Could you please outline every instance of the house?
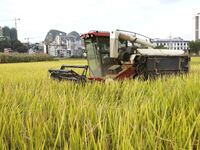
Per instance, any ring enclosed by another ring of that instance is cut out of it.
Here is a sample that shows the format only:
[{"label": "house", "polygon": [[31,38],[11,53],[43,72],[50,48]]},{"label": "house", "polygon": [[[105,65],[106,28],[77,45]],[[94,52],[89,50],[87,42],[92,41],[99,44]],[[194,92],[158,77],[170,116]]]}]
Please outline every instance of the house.
[{"label": "house", "polygon": [[82,42],[80,38],[80,36],[77,32],[73,31],[68,34],[62,33],[62,32],[55,36],[54,40],[53,40],[49,43],[44,45],[44,52],[47,53],[52,56],[59,57],[82,57],[83,53],[83,49]]},{"label": "house", "polygon": [[14,51],[10,48],[4,48],[4,53],[13,53]]}]

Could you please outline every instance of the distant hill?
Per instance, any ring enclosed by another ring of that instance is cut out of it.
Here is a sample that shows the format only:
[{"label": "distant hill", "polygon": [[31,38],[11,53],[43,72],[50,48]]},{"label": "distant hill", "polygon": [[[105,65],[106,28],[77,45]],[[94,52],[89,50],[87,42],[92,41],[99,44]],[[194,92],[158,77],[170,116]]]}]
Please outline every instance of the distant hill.
[{"label": "distant hill", "polygon": [[50,43],[54,41],[56,36],[59,35],[67,36],[65,35],[68,35],[64,32],[57,30],[50,30],[47,34],[45,38],[45,43],[49,44]]}]

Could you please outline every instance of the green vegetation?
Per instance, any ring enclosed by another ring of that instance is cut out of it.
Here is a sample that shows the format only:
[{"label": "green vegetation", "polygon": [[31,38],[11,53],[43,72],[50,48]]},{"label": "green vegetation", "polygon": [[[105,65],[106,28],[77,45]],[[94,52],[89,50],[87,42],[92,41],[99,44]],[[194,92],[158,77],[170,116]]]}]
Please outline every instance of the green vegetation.
[{"label": "green vegetation", "polygon": [[88,83],[84,85],[80,85],[69,82],[59,82],[49,79],[47,72],[48,68],[58,68],[63,64],[76,64],[78,65],[86,63],[85,60],[76,60],[49,62],[26,63],[12,64],[4,64],[0,65],[1,72],[0,77],[0,149],[200,149],[200,116],[199,112],[200,108],[200,58],[192,58],[191,73],[186,76],[175,76],[160,78],[153,81],[127,80],[122,83],[117,81],[109,84],[99,83]]},{"label": "green vegetation", "polygon": [[168,49],[163,45],[158,45],[160,46],[156,46],[155,49]]},{"label": "green vegetation", "polygon": [[13,51],[23,53],[28,51],[28,47],[22,43],[17,39],[17,30],[14,28],[10,28],[6,26],[4,27],[3,28],[3,34],[2,36],[4,37],[0,37],[0,52],[4,52],[4,49],[7,48],[11,48]]},{"label": "green vegetation", "polygon": [[189,45],[190,53],[193,53],[199,55],[200,51],[200,40],[196,40],[198,41],[193,41],[189,42]]},{"label": "green vegetation", "polygon": [[8,39],[12,41],[18,40],[17,39],[17,32],[16,28],[10,28],[6,26],[4,27],[3,28],[3,36]]},{"label": "green vegetation", "polygon": [[4,52],[5,47],[6,48],[10,48],[15,52],[24,53],[28,51],[28,47],[21,43],[20,41],[16,40],[11,40],[13,41],[6,39],[2,40],[0,40],[0,52]]},{"label": "green vegetation", "polygon": [[54,58],[46,54],[34,54],[18,53],[9,53],[11,54],[0,53],[0,63],[10,63],[25,62],[31,62],[44,61],[48,61],[55,60]]}]

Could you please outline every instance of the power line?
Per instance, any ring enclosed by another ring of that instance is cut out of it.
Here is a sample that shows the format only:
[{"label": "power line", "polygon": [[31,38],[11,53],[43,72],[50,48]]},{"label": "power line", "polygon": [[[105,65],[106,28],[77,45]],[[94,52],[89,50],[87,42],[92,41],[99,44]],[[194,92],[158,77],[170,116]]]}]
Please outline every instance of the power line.
[{"label": "power line", "polygon": [[14,21],[15,27],[17,31],[17,22],[20,21],[20,18],[16,18],[16,17],[13,19],[8,19],[0,20],[0,22],[13,21]]}]

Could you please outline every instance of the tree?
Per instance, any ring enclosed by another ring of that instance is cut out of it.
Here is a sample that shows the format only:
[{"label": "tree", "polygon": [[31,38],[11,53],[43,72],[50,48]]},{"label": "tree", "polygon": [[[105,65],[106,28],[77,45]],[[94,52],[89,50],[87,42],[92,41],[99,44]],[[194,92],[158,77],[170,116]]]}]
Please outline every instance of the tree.
[{"label": "tree", "polygon": [[3,36],[10,40],[17,40],[17,32],[16,28],[11,28],[10,30],[10,28],[6,26],[4,27],[3,28]]},{"label": "tree", "polygon": [[16,40],[12,40],[12,41],[7,39],[5,40],[0,41],[0,52],[4,52],[4,48],[10,48],[16,52],[23,53],[27,52],[28,51],[28,47],[21,43],[20,41]]},{"label": "tree", "polygon": [[10,28],[6,26],[4,27],[3,28],[3,36],[9,39],[11,39],[10,36]]},{"label": "tree", "polygon": [[2,40],[0,40],[0,52],[3,52],[5,48],[10,48],[15,51],[18,52],[23,52],[23,53],[28,51],[28,47],[23,44],[18,40],[17,39],[17,32],[16,28],[11,28],[10,30],[10,28],[6,26],[4,27],[3,28],[3,36],[6,37]]},{"label": "tree", "polygon": [[4,52],[4,48],[11,48],[11,42],[10,41],[6,39],[7,40],[1,40],[0,43],[0,52]]},{"label": "tree", "polygon": [[15,40],[11,41],[11,48],[15,51],[20,53],[24,53],[28,51],[28,47],[23,44],[18,40]]},{"label": "tree", "polygon": [[28,51],[28,47],[23,44],[18,40],[17,39],[17,32],[16,28],[11,28],[10,30],[10,28],[6,26],[4,27],[3,28],[3,36],[5,37],[2,41],[0,38],[0,52],[3,52],[5,48],[10,48],[15,51],[18,52],[23,52],[23,53]]},{"label": "tree", "polygon": [[17,40],[17,32],[16,28],[11,28],[10,31],[10,39],[13,40]]},{"label": "tree", "polygon": [[200,50],[200,40],[196,40],[198,41],[190,41],[189,43],[189,47],[190,53],[192,53],[199,54]]},{"label": "tree", "polygon": [[158,45],[160,46],[156,46],[155,49],[168,49],[163,45]]}]

